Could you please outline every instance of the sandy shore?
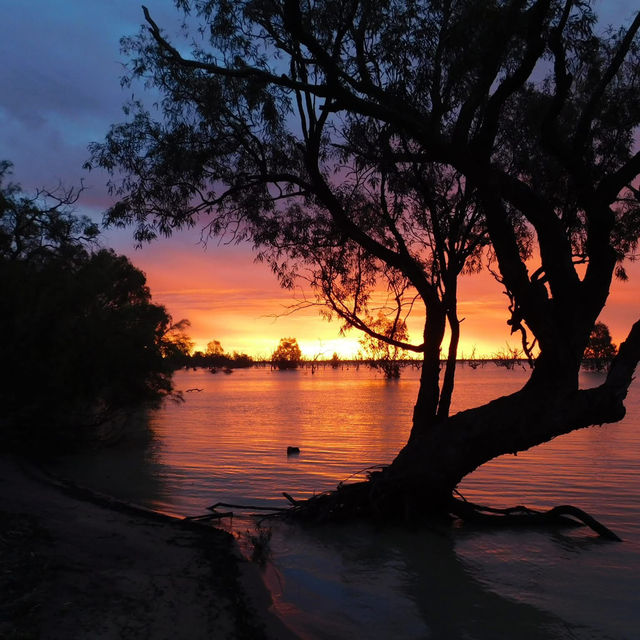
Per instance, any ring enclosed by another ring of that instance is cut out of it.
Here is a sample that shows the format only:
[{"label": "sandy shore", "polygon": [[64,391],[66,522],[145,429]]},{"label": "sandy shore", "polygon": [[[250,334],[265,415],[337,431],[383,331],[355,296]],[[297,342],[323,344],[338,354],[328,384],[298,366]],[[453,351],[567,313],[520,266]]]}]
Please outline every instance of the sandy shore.
[{"label": "sandy shore", "polygon": [[150,513],[58,485],[15,458],[0,455],[0,593],[0,637],[10,639],[181,639],[294,638],[293,634],[269,611],[271,599],[259,576],[258,569],[241,558],[231,535],[216,529],[193,526],[179,520]]}]

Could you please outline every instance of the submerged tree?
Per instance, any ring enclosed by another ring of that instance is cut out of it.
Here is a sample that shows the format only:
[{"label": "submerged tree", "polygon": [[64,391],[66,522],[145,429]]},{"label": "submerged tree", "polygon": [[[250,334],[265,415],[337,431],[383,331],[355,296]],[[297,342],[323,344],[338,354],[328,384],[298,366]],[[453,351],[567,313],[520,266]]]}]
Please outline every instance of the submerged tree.
[{"label": "submerged tree", "polygon": [[[223,1],[179,0],[189,22],[200,22],[190,56],[181,42],[174,45],[144,8],[146,25],[138,36],[122,41],[130,60],[128,83],[140,77],[162,94],[159,122],[139,102],[128,106],[132,120],[112,128],[104,143],[92,146],[92,163],[113,171],[112,190],[120,198],[107,214],[108,222],[135,226],[139,242],[203,220],[210,233],[251,240],[287,286],[304,277],[331,311],[370,336],[424,356],[410,440],[389,467],[331,504],[332,514],[354,510],[382,516],[457,509],[450,495],[460,480],[481,464],[501,454],[518,452],[578,428],[622,419],[624,398],[640,353],[640,323],[635,324],[600,388],[580,391],[577,374],[590,333],[605,304],[614,274],[624,278],[624,259],[636,248],[640,225],[639,194],[634,182],[640,170],[640,154],[633,147],[640,120],[639,13],[628,28],[600,30],[589,2],[566,0],[417,0]],[[457,343],[457,278],[462,272],[478,270],[483,255],[491,260],[509,298],[508,323],[522,338],[524,352],[533,357],[532,344],[539,348],[532,374],[522,391],[449,417]],[[383,334],[368,322],[379,305],[375,291],[386,290],[403,322],[411,311],[424,313],[423,342],[414,345]],[[452,335],[444,377],[440,375],[440,352],[447,323]]]},{"label": "submerged tree", "polygon": [[584,354],[584,359],[589,367],[600,371],[606,367],[616,355],[616,346],[612,341],[608,326],[598,321],[591,332]]},{"label": "submerged tree", "polygon": [[406,324],[396,316],[391,320],[380,312],[375,321],[371,321],[367,324],[377,333],[385,337],[386,339],[375,338],[370,335],[365,335],[360,342],[371,366],[381,370],[387,380],[400,378],[400,365],[399,361],[406,358],[405,352],[395,344],[391,344],[388,340],[407,341],[408,335]]},{"label": "submerged tree", "polygon": [[216,340],[212,340],[207,343],[205,354],[207,365],[213,368],[223,366],[228,360],[220,341]]},{"label": "submerged tree", "polygon": [[300,364],[302,356],[300,348],[295,338],[282,338],[279,343],[278,346],[271,356],[272,367],[273,366],[281,370],[290,369],[296,369]]}]

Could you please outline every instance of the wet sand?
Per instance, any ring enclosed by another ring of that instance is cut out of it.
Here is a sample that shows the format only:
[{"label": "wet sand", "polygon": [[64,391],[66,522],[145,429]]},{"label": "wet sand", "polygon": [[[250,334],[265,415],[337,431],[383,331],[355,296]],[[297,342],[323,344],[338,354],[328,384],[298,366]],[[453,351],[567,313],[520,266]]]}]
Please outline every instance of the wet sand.
[{"label": "wet sand", "polygon": [[72,487],[59,484],[14,457],[0,456],[0,593],[0,638],[84,639],[208,639],[261,638],[286,640],[295,637],[269,610],[272,601],[255,567],[243,559],[229,533],[134,507]]}]

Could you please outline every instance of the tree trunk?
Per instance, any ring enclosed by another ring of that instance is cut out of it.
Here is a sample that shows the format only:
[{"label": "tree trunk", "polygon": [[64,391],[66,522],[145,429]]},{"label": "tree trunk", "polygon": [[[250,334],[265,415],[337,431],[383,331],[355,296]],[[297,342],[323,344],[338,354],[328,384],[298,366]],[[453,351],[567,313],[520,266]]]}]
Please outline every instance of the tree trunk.
[{"label": "tree trunk", "polygon": [[441,420],[448,418],[453,394],[457,361],[457,356],[460,333],[460,323],[454,308],[454,310],[448,313],[449,324],[451,332],[450,341],[443,379],[442,388],[438,407],[437,418]]},{"label": "tree trunk", "polygon": [[429,308],[423,334],[425,348],[423,358],[418,395],[414,409],[410,440],[429,431],[436,418],[440,396],[440,348],[444,336],[446,317],[444,310],[440,305],[432,304]]},{"label": "tree trunk", "polygon": [[424,507],[437,506],[449,498],[456,486],[463,478],[485,462],[504,454],[514,454],[550,440],[555,437],[588,426],[619,421],[625,416],[624,400],[640,355],[640,321],[637,321],[621,348],[603,384],[593,389],[579,390],[571,381],[571,372],[566,372],[567,383],[558,385],[559,373],[547,371],[546,376],[539,372],[537,377],[518,392],[495,400],[485,405],[464,411],[438,423],[411,440],[398,455],[388,470],[388,476],[415,496],[420,496]]}]

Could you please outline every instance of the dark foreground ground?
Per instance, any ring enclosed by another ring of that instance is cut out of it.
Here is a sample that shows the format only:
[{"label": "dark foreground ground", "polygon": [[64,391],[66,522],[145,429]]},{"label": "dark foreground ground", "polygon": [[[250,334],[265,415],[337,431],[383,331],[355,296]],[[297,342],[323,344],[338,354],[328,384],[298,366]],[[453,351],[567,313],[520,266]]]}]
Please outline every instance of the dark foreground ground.
[{"label": "dark foreground ground", "polygon": [[112,504],[57,485],[14,458],[0,455],[0,638],[10,640],[34,638],[67,640],[78,639],[149,639],[289,639],[294,636],[268,611],[270,598],[254,567],[240,558],[231,535],[216,529],[188,526],[181,522]]}]

